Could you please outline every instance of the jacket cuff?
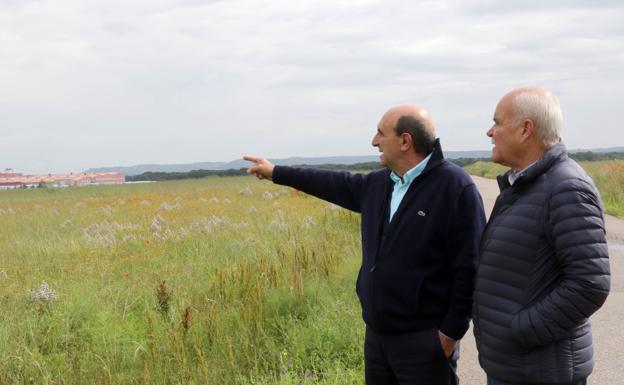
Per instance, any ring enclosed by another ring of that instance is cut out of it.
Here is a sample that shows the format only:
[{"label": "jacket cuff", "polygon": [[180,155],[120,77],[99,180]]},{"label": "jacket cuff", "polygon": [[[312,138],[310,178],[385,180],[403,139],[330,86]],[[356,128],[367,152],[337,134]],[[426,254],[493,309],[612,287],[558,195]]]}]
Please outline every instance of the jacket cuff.
[{"label": "jacket cuff", "polygon": [[439,331],[443,334],[449,338],[453,340],[458,341],[464,336],[468,329],[469,325],[469,318],[464,322],[460,321],[456,321],[446,319],[442,321],[439,327]]},{"label": "jacket cuff", "polygon": [[285,183],[284,179],[287,178],[288,172],[288,167],[286,166],[279,166],[275,165],[273,170],[272,179],[273,183],[277,184],[284,185]]}]

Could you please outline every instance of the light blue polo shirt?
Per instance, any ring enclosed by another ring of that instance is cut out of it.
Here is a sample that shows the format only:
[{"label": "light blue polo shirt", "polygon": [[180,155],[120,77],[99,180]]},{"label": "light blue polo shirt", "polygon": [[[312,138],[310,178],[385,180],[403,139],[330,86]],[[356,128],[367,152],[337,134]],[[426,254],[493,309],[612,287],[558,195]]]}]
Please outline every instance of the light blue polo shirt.
[{"label": "light blue polo shirt", "polygon": [[430,154],[415,166],[406,172],[402,179],[393,170],[389,176],[394,183],[393,193],[392,191],[390,206],[390,221],[397,210],[402,200],[409,188],[413,180],[420,175],[425,168],[432,154]]}]

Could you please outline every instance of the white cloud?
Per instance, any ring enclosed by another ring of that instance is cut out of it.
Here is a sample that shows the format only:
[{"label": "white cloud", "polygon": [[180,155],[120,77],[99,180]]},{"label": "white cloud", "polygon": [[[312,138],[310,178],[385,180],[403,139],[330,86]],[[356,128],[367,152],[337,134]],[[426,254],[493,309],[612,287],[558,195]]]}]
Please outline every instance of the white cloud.
[{"label": "white cloud", "polygon": [[[372,154],[370,140],[380,115],[394,103],[414,102],[428,107],[435,116],[444,147],[455,150],[490,148],[485,133],[497,100],[512,87],[530,84],[549,87],[560,97],[566,114],[566,137],[569,147],[624,145],[624,139],[613,115],[615,100],[622,100],[624,52],[624,7],[615,1],[574,1],[570,2],[442,1],[408,2],[306,0],[297,2],[244,0],[201,1],[197,0],[109,1],[44,0],[1,3],[0,8],[0,166],[31,172],[67,171],[105,165],[230,160],[249,152],[273,157]],[[586,125],[594,125],[590,140]]]}]

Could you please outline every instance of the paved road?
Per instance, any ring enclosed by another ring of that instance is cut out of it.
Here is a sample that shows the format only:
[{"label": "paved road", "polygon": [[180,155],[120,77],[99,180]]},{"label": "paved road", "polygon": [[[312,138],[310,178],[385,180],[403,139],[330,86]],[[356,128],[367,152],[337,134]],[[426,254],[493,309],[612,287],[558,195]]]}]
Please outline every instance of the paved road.
[{"label": "paved road", "polygon": [[[624,355],[624,324],[624,266],[622,262],[624,258],[624,221],[611,216],[606,217],[607,238],[609,249],[612,283],[611,292],[605,304],[592,318],[595,355],[595,366],[593,374],[589,378],[589,384],[594,385],[624,385],[624,362],[620,362]],[[461,385],[485,385],[485,375],[479,365],[472,330],[469,330],[462,342],[461,358],[459,362]],[[485,208],[488,215],[491,211],[498,192],[498,188],[495,181],[473,176],[484,200]]]}]

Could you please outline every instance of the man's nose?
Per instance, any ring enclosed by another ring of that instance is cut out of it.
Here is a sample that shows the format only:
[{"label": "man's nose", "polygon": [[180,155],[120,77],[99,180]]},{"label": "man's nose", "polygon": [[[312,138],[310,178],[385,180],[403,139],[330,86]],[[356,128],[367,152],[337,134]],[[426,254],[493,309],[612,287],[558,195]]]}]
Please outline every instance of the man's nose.
[{"label": "man's nose", "polygon": [[488,129],[486,133],[487,136],[491,138],[493,135],[493,127],[492,127]]},{"label": "man's nose", "polygon": [[377,147],[379,143],[378,142],[378,134],[375,134],[373,137],[372,142],[372,146]]}]

